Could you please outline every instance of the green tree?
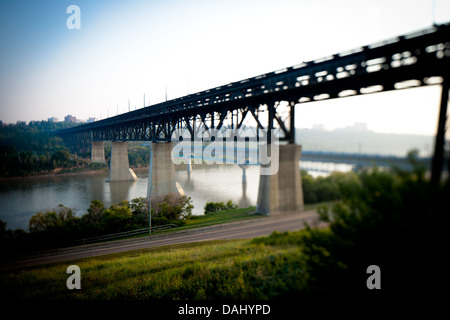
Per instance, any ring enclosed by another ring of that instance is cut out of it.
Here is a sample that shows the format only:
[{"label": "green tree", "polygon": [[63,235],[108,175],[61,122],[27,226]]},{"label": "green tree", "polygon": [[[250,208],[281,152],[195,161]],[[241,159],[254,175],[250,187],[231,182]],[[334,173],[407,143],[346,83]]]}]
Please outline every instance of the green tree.
[{"label": "green tree", "polygon": [[103,217],[102,221],[105,225],[106,232],[111,233],[131,230],[133,225],[132,214],[128,201],[126,200],[116,204],[111,205],[110,208],[105,211]]},{"label": "green tree", "polygon": [[70,159],[71,157],[69,151],[65,150],[58,150],[51,156],[50,160],[55,162],[57,165],[61,166],[68,165],[71,159]]},{"label": "green tree", "polygon": [[193,206],[192,206],[190,197],[182,196],[176,196],[173,194],[169,194],[152,201],[152,219],[156,217],[156,222],[158,218],[164,218],[160,221],[165,221],[166,218],[169,222],[183,223],[191,218]]},{"label": "green tree", "polygon": [[68,225],[72,222],[77,219],[72,210],[73,209],[68,208],[61,204],[60,203],[56,209],[50,210],[43,212],[39,212],[32,216],[29,222],[29,228],[30,232],[37,232],[52,231],[58,228],[63,226]]},{"label": "green tree", "polygon": [[358,176],[353,172],[333,172],[329,175],[325,177],[320,176],[315,178],[306,171],[301,169],[303,195],[305,204],[338,200],[342,198],[341,189],[342,185],[350,185],[358,183]]},{"label": "green tree", "polygon": [[205,215],[210,214],[215,212],[224,211],[228,210],[235,209],[238,207],[237,205],[233,204],[232,200],[230,200],[225,204],[222,202],[208,202],[205,204],[204,211]]},{"label": "green tree", "polygon": [[104,204],[101,201],[97,200],[92,200],[90,206],[87,210],[87,214],[84,214],[82,217],[83,222],[84,222],[91,225],[95,225],[101,223],[105,210]]}]

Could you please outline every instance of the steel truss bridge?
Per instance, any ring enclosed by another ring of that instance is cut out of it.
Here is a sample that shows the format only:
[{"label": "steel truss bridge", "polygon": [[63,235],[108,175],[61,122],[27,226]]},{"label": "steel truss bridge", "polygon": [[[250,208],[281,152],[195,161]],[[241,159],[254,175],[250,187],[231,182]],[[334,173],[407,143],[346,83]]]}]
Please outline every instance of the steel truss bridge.
[{"label": "steel truss bridge", "polygon": [[[115,141],[173,141],[186,133],[193,139],[206,132],[214,141],[214,131],[236,136],[242,130],[251,126],[268,131],[268,143],[271,140],[270,130],[276,130],[278,139],[294,144],[295,136],[295,105],[329,99],[422,86],[441,84],[443,88],[433,164],[433,172],[442,171],[446,114],[449,84],[450,38],[450,24],[443,24],[416,32],[300,64],[189,95],[98,121],[58,131],[57,134],[67,139],[75,139],[82,150],[87,151],[92,140]],[[398,122],[408,120],[406,116]]]},{"label": "steel truss bridge", "polygon": [[[390,167],[394,166],[404,170],[411,170],[413,166],[409,161],[407,157],[402,157],[386,155],[350,153],[334,152],[310,151],[302,151],[302,161],[318,162],[325,163],[345,164],[352,165],[356,167],[366,167],[375,165],[381,167]],[[416,159],[418,165],[420,165],[427,169],[429,169],[431,162],[431,158],[427,157]]]}]

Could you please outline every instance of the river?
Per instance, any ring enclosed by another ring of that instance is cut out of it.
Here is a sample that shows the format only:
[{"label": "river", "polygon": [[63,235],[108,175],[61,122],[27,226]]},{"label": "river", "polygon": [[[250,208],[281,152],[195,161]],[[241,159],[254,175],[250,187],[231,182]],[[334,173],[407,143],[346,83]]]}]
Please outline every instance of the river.
[{"label": "river", "polygon": [[[0,181],[0,219],[7,223],[7,228],[13,230],[19,228],[27,230],[29,220],[34,213],[54,209],[60,204],[73,209],[78,217],[85,214],[92,200],[101,200],[106,207],[124,200],[130,200],[147,195],[148,169],[134,169],[139,180],[130,182],[105,182],[108,172],[90,173],[84,173],[69,175],[59,175],[9,180]],[[187,196],[191,197],[194,208],[192,214],[199,215],[204,214],[204,207],[207,201],[220,201],[225,202],[230,200],[241,207],[256,205],[259,182],[259,166],[250,166],[246,171],[247,183],[243,186],[242,179],[242,169],[237,165],[222,165],[194,167],[189,175],[184,167],[176,171],[176,178]],[[327,175],[331,170],[346,171],[352,170],[350,165],[334,164],[314,162],[302,162],[301,168],[306,170],[314,176]]]},{"label": "river", "polygon": [[[27,230],[30,217],[37,212],[55,208],[60,204],[73,209],[78,217],[86,213],[91,201],[95,199],[100,200],[108,207],[112,204],[125,200],[129,200],[140,197],[147,197],[148,170],[144,169],[135,170],[139,180],[131,182],[105,182],[108,172],[90,173],[82,173],[74,175],[60,175],[12,180],[6,180],[0,181],[0,219],[7,223],[7,228],[14,230],[18,228]],[[246,170],[247,180],[247,186],[243,191],[242,178],[242,169],[236,165],[214,166],[194,167],[189,176],[186,170],[176,171],[176,178],[187,196],[191,197],[194,208],[192,213],[198,215],[203,214],[204,207],[207,201],[230,201],[241,206],[256,205],[259,180],[259,166],[251,166]]]}]

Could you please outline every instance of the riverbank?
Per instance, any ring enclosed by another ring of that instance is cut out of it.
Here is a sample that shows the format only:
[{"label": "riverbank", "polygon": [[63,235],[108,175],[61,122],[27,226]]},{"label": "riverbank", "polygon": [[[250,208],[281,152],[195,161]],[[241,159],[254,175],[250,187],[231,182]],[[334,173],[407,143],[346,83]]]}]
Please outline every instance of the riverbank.
[{"label": "riverbank", "polygon": [[[51,171],[34,173],[27,175],[23,176],[3,177],[0,176],[0,181],[21,180],[28,180],[48,177],[63,176],[68,176],[80,174],[95,174],[103,172],[108,171],[108,166],[100,164],[95,164],[93,165],[103,166],[100,168],[63,168],[65,169],[59,168]],[[221,166],[216,164],[209,165],[204,163],[200,164],[195,164],[193,163],[191,168],[194,169],[213,168]],[[131,169],[136,172],[145,172],[149,170],[149,166],[130,166]],[[175,171],[186,171],[186,164],[182,164],[178,165],[175,165]]]},{"label": "riverbank", "polygon": [[5,177],[0,177],[0,181],[4,181],[25,180],[29,180],[48,177],[61,176],[68,176],[80,174],[95,174],[107,171],[109,169],[106,167],[98,169],[84,168],[78,168],[80,169],[67,172],[66,170],[60,171],[47,172],[47,173],[40,172],[40,173],[23,176]]}]

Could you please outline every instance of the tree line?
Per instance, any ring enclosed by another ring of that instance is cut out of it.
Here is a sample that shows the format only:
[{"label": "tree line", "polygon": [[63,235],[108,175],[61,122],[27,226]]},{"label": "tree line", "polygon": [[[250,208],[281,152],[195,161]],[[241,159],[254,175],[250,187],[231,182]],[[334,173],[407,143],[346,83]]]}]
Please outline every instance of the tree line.
[{"label": "tree line", "polygon": [[[100,200],[93,200],[86,212],[80,217],[76,216],[73,210],[61,204],[56,208],[36,213],[30,218],[28,232],[21,229],[14,230],[6,229],[6,223],[0,220],[0,251],[4,253],[27,250],[25,251],[39,250],[47,248],[66,246],[76,244],[82,239],[121,232],[144,228],[149,226],[149,204],[147,200],[141,197],[129,201],[125,200],[106,208]],[[152,222],[153,226],[168,224],[184,225],[192,216],[192,209],[191,198],[184,196],[169,195],[158,197],[152,200]]]},{"label": "tree line", "polygon": [[[86,169],[97,169],[106,167],[100,164],[93,164],[88,161],[90,155],[90,151],[82,155],[75,153],[76,147],[69,141],[65,141],[56,135],[53,131],[70,127],[78,124],[60,122],[32,121],[28,124],[9,124],[0,126],[0,177],[22,177],[31,175],[40,174],[63,172]],[[142,167],[148,165],[149,151],[148,147],[144,146],[137,142],[130,142],[128,151],[130,166]],[[111,143],[105,143],[105,148],[106,162],[108,163],[109,157],[111,153]]]},{"label": "tree line", "polygon": [[58,137],[51,131],[59,129],[63,129],[75,125],[69,123],[59,122],[33,121],[28,124],[12,124],[0,126],[0,177],[7,177],[25,176],[40,173],[49,172],[59,168],[63,169],[86,166],[81,160],[70,154],[68,149],[61,138]]}]

